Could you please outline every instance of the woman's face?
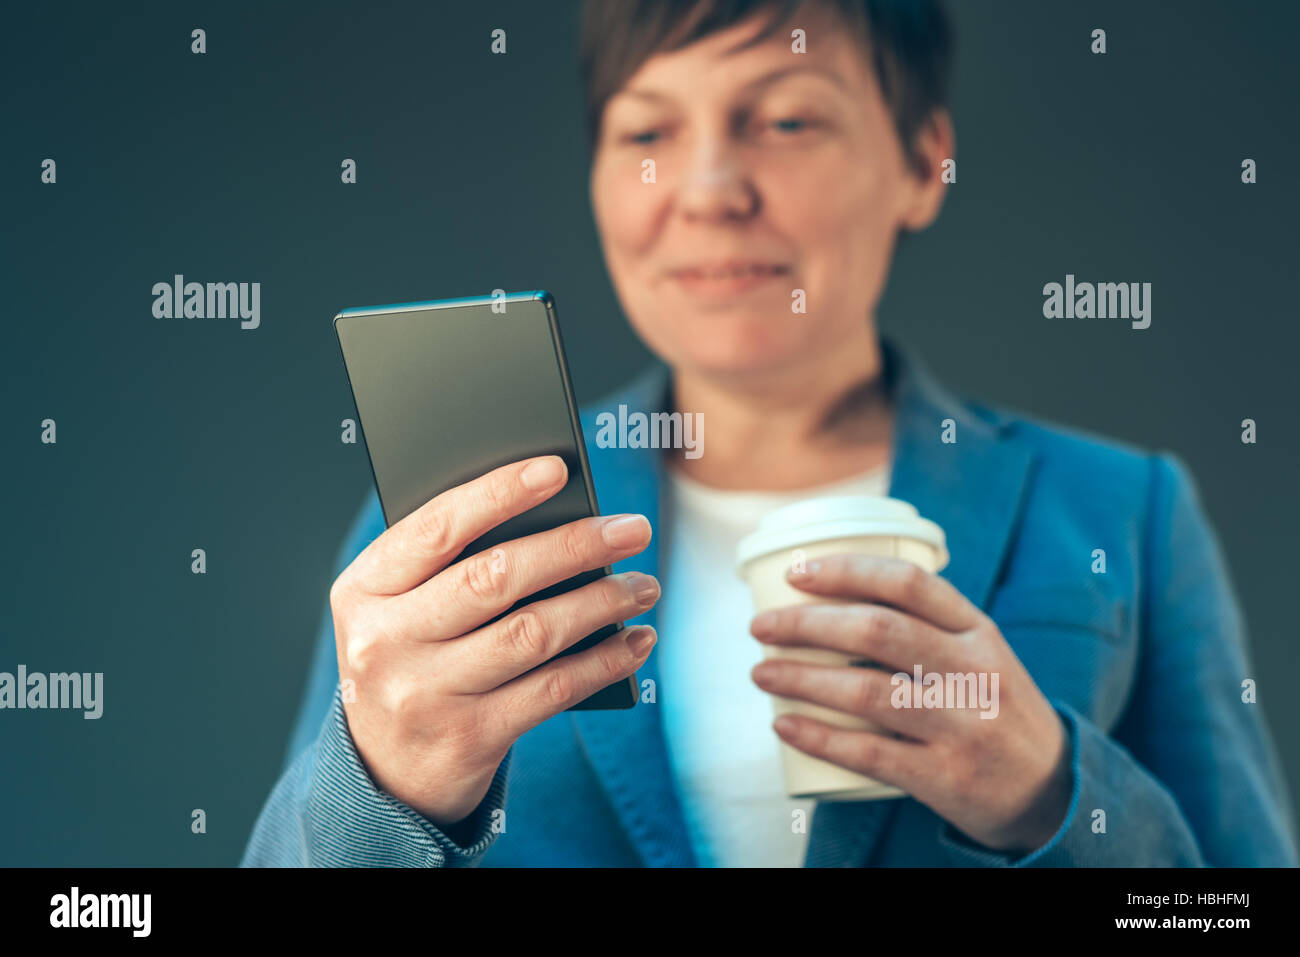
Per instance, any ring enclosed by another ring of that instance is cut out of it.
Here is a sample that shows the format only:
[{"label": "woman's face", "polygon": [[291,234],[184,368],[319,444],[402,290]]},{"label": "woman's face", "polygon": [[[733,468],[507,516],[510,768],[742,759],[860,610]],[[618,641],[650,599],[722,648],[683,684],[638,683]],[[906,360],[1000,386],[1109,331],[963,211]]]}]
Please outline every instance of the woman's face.
[{"label": "woman's face", "polygon": [[[899,138],[865,55],[842,27],[795,21],[758,45],[734,53],[728,50],[758,32],[763,22],[757,17],[679,50],[651,56],[607,104],[591,172],[591,197],[608,269],[629,320],[648,346],[672,365],[717,374],[758,372],[794,362],[816,365],[849,341],[860,342],[881,293],[898,228],[922,228],[937,214],[942,192],[936,176],[919,179],[907,171]],[[792,53],[790,29],[807,29],[807,53]],[[803,290],[806,312],[796,312],[796,290]],[[653,182],[648,179],[645,160],[653,160]]]}]

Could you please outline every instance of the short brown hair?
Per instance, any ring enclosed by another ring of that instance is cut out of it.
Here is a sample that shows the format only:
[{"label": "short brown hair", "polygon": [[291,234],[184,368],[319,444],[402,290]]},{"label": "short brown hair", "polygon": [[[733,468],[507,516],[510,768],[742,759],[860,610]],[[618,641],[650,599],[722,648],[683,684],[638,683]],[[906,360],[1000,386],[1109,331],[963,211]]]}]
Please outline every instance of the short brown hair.
[{"label": "short brown hair", "polygon": [[919,160],[913,149],[916,133],[935,108],[947,107],[952,41],[950,23],[939,0],[584,0],[580,35],[581,74],[586,96],[587,129],[593,149],[598,139],[605,104],[652,54],[678,49],[743,21],[761,10],[771,13],[769,22],[746,46],[768,38],[807,3],[837,13],[870,50],[873,67],[909,164],[915,168]]}]

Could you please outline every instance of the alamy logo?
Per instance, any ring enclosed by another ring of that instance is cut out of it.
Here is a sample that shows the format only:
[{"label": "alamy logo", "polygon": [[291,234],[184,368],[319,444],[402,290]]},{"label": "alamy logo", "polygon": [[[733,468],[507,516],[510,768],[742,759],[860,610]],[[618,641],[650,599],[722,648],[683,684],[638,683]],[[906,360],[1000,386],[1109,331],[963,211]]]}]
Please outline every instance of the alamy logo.
[{"label": "alamy logo", "polygon": [[595,419],[598,427],[596,442],[599,448],[679,448],[684,449],[686,458],[699,458],[702,454],[703,413],[628,412],[625,404],[619,404],[617,417],[613,412],[600,412]]},{"label": "alamy logo", "polygon": [[102,673],[28,673],[25,665],[19,664],[16,673],[0,672],[0,709],[84,709],[83,719],[99,719],[103,713]]},{"label": "alamy logo", "polygon": [[50,926],[56,928],[130,928],[134,937],[148,937],[151,931],[151,894],[96,894],[81,895],[78,887],[73,886],[68,894],[56,894],[51,899]]},{"label": "alamy logo", "polygon": [[212,282],[204,283],[184,281],[183,275],[175,274],[173,283],[159,282],[153,285],[153,315],[157,318],[241,318],[241,329],[256,329],[260,324],[260,282]]},{"label": "alamy logo", "polygon": [[1075,283],[1074,274],[1067,274],[1065,286],[1053,281],[1043,286],[1043,315],[1047,318],[1108,318],[1131,319],[1131,327],[1135,329],[1147,329],[1151,322],[1151,283]]},{"label": "alamy logo", "polygon": [[897,672],[891,678],[891,705],[897,709],[934,709],[939,708],[980,709],[980,719],[993,719],[999,714],[999,672],[957,673],[924,672],[919,664],[914,666],[914,673],[910,676],[903,672]]}]

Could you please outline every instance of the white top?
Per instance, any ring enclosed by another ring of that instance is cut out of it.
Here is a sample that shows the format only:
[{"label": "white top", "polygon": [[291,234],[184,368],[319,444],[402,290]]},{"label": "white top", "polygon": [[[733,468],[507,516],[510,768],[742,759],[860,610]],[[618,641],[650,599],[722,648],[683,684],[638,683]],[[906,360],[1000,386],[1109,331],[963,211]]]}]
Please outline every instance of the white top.
[{"label": "white top", "polygon": [[[763,658],[761,645],[748,631],[755,610],[747,587],[734,570],[736,545],[768,512],[802,499],[827,495],[887,495],[890,468],[886,465],[847,480],[792,492],[719,491],[668,468],[660,530],[662,596],[658,605],[658,657],[661,685],[657,694],[669,756],[697,860],[701,866],[752,867],[802,867],[815,803],[786,797],[770,696],[752,681],[749,670]],[[795,809],[803,809],[803,828],[794,828]]]}]

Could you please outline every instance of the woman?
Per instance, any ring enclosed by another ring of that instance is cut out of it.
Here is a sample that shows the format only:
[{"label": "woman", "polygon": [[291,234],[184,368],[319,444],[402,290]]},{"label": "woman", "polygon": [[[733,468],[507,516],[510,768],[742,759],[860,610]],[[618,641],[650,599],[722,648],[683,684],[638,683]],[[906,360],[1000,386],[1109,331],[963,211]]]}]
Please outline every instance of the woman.
[{"label": "woman", "polygon": [[[593,144],[591,198],[608,267],[627,317],[662,364],[583,416],[599,500],[608,516],[506,544],[508,575],[488,575],[482,557],[453,561],[465,542],[558,490],[566,474],[553,456],[508,466],[438,497],[387,531],[373,495],[348,538],[287,770],[262,812],[245,864],[574,865],[1251,865],[1295,863],[1287,796],[1259,710],[1239,697],[1249,670],[1237,606],[1211,530],[1183,464],[953,398],[899,347],[877,336],[874,314],[898,235],[932,223],[944,198],[943,162],[955,152],[946,106],[947,26],[934,3],[841,0],[794,4],[641,0],[587,6],[583,46]],[[756,617],[730,565],[736,541],[773,507],[814,495],[890,493],[944,527],[953,561],[940,578],[895,560],[831,556],[794,584],[844,604],[790,608]],[[761,661],[761,643],[831,647],[905,671],[988,672],[1001,677],[997,720],[959,709],[893,709],[885,670]],[[785,798],[773,731],[796,748],[906,790],[904,799],[819,804]],[[593,447],[594,416],[619,406],[699,415],[707,424],[707,454]],[[805,699],[869,719],[903,737],[837,729],[805,717],[771,722],[770,693]],[[569,706],[634,671],[645,693],[631,712],[565,712]],[[582,570],[618,563],[621,573],[487,623],[522,597]],[[640,622],[588,651],[535,668],[603,623]]]}]

